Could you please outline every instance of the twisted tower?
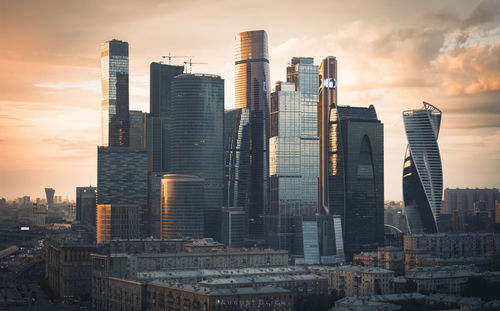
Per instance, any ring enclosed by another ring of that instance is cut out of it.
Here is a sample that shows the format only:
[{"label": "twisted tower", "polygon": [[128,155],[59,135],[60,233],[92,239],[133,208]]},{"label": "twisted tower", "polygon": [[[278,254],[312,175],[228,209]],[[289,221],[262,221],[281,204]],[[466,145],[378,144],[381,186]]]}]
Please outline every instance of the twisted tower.
[{"label": "twisted tower", "polygon": [[439,149],[437,142],[440,126],[442,112],[434,106],[425,102],[423,109],[403,111],[403,117],[405,130],[408,142],[403,171],[403,197],[405,208],[405,214],[407,219],[409,230],[411,234],[427,233],[437,233],[438,229],[437,225],[442,203],[443,183],[441,159]]}]

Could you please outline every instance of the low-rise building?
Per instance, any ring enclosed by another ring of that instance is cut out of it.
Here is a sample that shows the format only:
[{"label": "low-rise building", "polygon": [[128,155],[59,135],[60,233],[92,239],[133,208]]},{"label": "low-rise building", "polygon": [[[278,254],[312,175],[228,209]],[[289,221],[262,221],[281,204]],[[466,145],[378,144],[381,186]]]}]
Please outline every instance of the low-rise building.
[{"label": "low-rise building", "polygon": [[491,257],[500,251],[498,247],[499,234],[489,233],[438,233],[434,234],[416,234],[410,235],[408,234],[404,236],[404,248],[405,252],[411,250],[417,250],[429,253],[434,257],[445,258],[474,257]]},{"label": "low-rise building", "polygon": [[378,265],[378,257],[377,252],[362,252],[353,256],[353,262],[354,264],[363,266],[368,267],[377,267]]},{"label": "low-rise building", "polygon": [[381,268],[394,271],[396,275],[400,275],[404,274],[404,269],[405,259],[403,249],[391,246],[386,247],[378,248],[377,254],[378,260],[378,267]]},{"label": "low-rise building", "polygon": [[340,295],[349,296],[362,296],[384,294],[388,294],[393,292],[393,286],[394,272],[389,270],[375,267],[351,266],[340,266],[325,269],[320,272],[322,276],[327,277],[330,290],[336,290]]},{"label": "low-rise building", "polygon": [[73,301],[90,299],[91,290],[91,265],[90,254],[96,250],[95,245],[85,243],[76,239],[68,238],[60,239],[48,239],[46,249],[46,276],[50,286],[54,293],[63,301],[69,302]]},{"label": "low-rise building", "polygon": [[469,279],[473,277],[479,277],[495,281],[500,280],[500,272],[476,272],[474,266],[445,266],[441,267],[425,267],[415,268],[408,271],[405,276],[407,280],[413,281],[416,285],[417,292],[431,292],[443,294],[458,295],[462,293],[464,286]]},{"label": "low-rise building", "polygon": [[312,294],[327,296],[328,294],[328,280],[324,277],[310,273],[309,274],[289,275],[285,274],[279,275],[261,275],[241,277],[219,278],[199,282],[200,285],[209,288],[229,288],[252,287],[272,286],[281,287],[290,290],[297,297]]},{"label": "low-rise building", "polygon": [[286,311],[294,309],[293,302],[294,304],[293,294],[288,290],[278,287],[271,286],[257,287],[248,287],[225,289],[212,289],[196,285],[171,284],[160,282],[152,282],[148,287],[148,310],[154,311],[173,310],[204,310],[208,311],[217,310],[281,310]]}]

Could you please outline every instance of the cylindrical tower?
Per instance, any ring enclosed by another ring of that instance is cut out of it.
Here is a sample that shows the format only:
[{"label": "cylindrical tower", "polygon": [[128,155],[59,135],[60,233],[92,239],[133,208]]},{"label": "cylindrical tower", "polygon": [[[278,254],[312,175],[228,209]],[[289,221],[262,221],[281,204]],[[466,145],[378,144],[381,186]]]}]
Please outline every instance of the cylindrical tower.
[{"label": "cylindrical tower", "polygon": [[204,232],[203,215],[203,200],[204,180],[196,176],[187,175],[166,174],[161,181],[161,238],[173,238],[184,237],[199,238],[203,237]]}]

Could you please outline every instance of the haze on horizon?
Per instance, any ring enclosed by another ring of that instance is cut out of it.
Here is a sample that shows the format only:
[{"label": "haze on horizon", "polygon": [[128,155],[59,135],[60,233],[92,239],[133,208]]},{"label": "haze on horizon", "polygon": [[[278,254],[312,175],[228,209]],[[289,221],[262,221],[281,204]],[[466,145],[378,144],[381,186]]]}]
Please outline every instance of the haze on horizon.
[{"label": "haze on horizon", "polygon": [[[265,29],[269,38],[271,84],[286,79],[286,66],[293,56],[314,57],[316,65],[327,55],[337,56],[339,67],[339,105],[374,106],[385,129],[385,199],[401,200],[401,177],[406,141],[401,114],[403,110],[421,107],[424,100],[444,111],[439,143],[443,165],[444,187],[500,187],[500,1],[491,0],[451,1],[290,1],[286,5],[278,1],[216,1],[209,3],[201,1],[105,1],[12,1],[0,0],[0,197],[11,199],[25,195],[44,197],[44,187],[53,187],[58,195],[74,198],[76,186],[96,185],[96,164],[97,146],[100,142],[100,43],[114,38],[130,42],[130,109],[149,111],[149,63],[162,60],[160,55],[195,55],[194,62],[209,62],[205,65],[193,65],[193,72],[220,74],[225,81],[225,107],[234,107],[234,36],[241,31]],[[182,64],[182,60],[174,60],[172,64]]]}]

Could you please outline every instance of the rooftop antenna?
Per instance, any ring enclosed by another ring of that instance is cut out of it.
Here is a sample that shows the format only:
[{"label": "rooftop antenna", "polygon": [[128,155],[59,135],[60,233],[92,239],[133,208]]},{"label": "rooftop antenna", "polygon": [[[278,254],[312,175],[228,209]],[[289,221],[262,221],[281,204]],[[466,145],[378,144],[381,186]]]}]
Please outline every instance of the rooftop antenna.
[{"label": "rooftop antenna", "polygon": [[[164,59],[168,59],[168,63],[170,66],[172,58],[188,58],[190,59],[194,57],[195,56],[183,56],[175,55],[171,55],[170,51],[168,55],[165,55],[161,57]],[[162,63],[161,61],[160,63]]]},{"label": "rooftop antenna", "polygon": [[192,73],[192,65],[195,64],[209,64],[205,62],[192,62],[192,61],[191,57],[187,63],[185,60],[184,64],[189,64],[189,73]]}]

